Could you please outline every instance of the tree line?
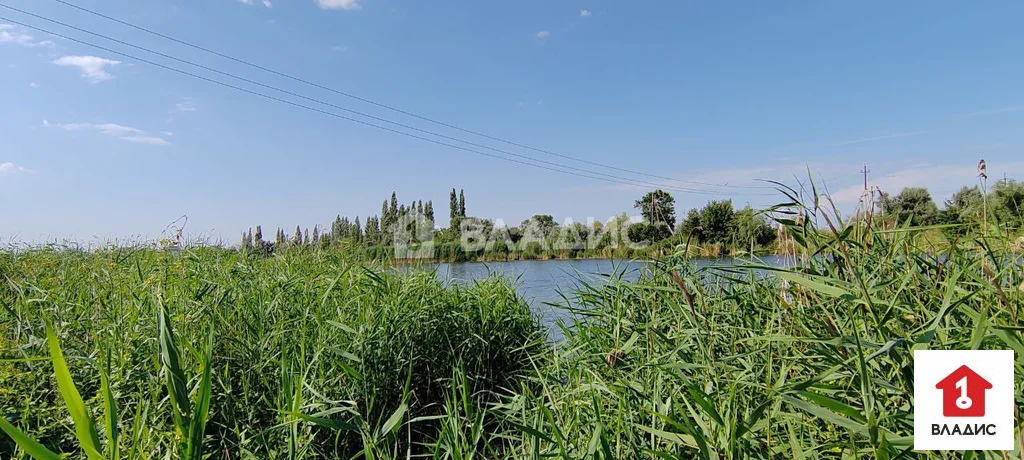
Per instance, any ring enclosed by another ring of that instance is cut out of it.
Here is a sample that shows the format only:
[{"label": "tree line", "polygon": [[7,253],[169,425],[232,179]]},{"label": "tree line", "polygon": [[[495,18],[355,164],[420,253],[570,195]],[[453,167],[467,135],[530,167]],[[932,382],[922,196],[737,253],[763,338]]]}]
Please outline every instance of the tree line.
[{"label": "tree line", "polygon": [[944,229],[947,233],[962,234],[968,232],[971,226],[978,223],[995,224],[1012,231],[1021,229],[1024,222],[1024,183],[1009,179],[1005,179],[996,182],[989,190],[983,192],[981,186],[964,186],[944,202],[944,207],[940,209],[927,189],[922,187],[907,187],[894,196],[881,192],[877,203],[881,210],[881,215],[887,225],[898,225],[908,222],[913,226],[945,225]]},{"label": "tree line", "polygon": [[497,225],[490,219],[467,215],[465,191],[452,188],[450,192],[449,215],[450,225],[446,228],[435,228],[435,213],[432,201],[415,200],[408,205],[399,204],[396,191],[383,201],[380,214],[361,219],[338,215],[327,229],[316,226],[311,229],[299,226],[290,234],[278,227],[272,240],[264,238],[262,227],[258,225],[242,234],[241,250],[268,253],[287,248],[316,247],[342,247],[361,250],[372,257],[384,256],[403,257],[395,248],[419,248],[429,241],[433,252],[425,257],[443,260],[602,257],[632,257],[645,255],[647,246],[667,246],[671,242],[691,235],[695,242],[734,246],[766,248],[776,235],[767,219],[749,207],[734,210],[730,200],[710,202],[700,210],[694,209],[677,225],[674,197],[666,191],[656,190],[641,197],[634,205],[643,215],[642,222],[635,222],[624,213],[604,222],[568,222],[562,226],[550,214],[537,214],[523,221],[517,226]]},{"label": "tree line", "polygon": [[[356,249],[373,258],[392,257],[426,258],[450,261],[594,257],[639,257],[655,255],[689,242],[708,257],[745,252],[771,252],[778,237],[777,228],[768,215],[747,206],[736,208],[731,200],[713,200],[678,217],[674,196],[663,190],[650,191],[635,201],[634,207],[643,217],[638,223],[623,213],[607,221],[557,223],[552,215],[537,214],[515,226],[496,224],[494,220],[468,215],[464,190],[452,188],[450,192],[449,215],[450,225],[446,228],[435,227],[435,212],[432,201],[415,200],[407,204],[399,204],[396,191],[383,201],[380,214],[354,219],[339,214],[328,228],[314,226],[312,230],[298,226],[291,235],[278,228],[272,240],[265,239],[260,225],[242,234],[242,250],[268,253],[287,248],[314,247]],[[1024,184],[1013,180],[1001,180],[985,193],[979,186],[961,188],[939,207],[925,188],[907,187],[894,196],[881,192],[875,204],[880,210],[876,219],[888,227],[908,222],[915,226],[940,225],[949,233],[964,233],[971,224],[985,221],[1016,230],[1021,228],[1024,203]]]},{"label": "tree line", "polygon": [[[328,230],[315,225],[311,232],[308,227],[304,230],[299,225],[290,236],[281,228],[277,228],[273,242],[264,239],[261,225],[255,226],[255,231],[251,228],[242,234],[240,249],[270,253],[288,247],[326,247],[355,244],[370,247],[394,244],[392,228],[401,221],[411,219],[434,222],[434,209],[432,201],[415,200],[408,205],[398,203],[397,193],[393,191],[389,200],[385,199],[382,204],[381,214],[366,217],[364,224],[357,215],[352,221],[347,216],[337,215]],[[464,193],[457,199],[453,188],[453,214],[458,206],[465,210]]]},{"label": "tree line", "polygon": [[701,208],[690,209],[677,225],[674,197],[659,189],[645,195],[633,205],[642,212],[643,222],[632,225],[629,229],[629,238],[634,241],[646,240],[654,242],[679,244],[689,240],[699,245],[709,246],[709,255],[719,255],[735,252],[739,249],[754,250],[767,248],[775,241],[777,234],[768,216],[756,211],[748,205],[736,210],[731,200],[712,200]]}]

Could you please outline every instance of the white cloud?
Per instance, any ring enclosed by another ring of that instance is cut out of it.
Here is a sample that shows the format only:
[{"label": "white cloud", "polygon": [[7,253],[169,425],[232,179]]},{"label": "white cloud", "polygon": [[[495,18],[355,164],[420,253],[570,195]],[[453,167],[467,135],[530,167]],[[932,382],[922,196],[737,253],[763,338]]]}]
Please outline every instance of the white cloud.
[{"label": "white cloud", "polygon": [[963,114],[960,116],[967,117],[971,117],[997,114],[1015,112],[1024,110],[1024,106],[1009,106],[1000,108],[985,110]]},{"label": "white cloud", "polygon": [[126,142],[140,143],[152,145],[167,145],[171,144],[167,140],[160,137],[147,135],[146,132],[140,129],[112,123],[95,124],[89,123],[81,123],[55,124],[43,119],[43,126],[49,128],[58,128],[68,131],[95,131],[107,136],[113,137]]},{"label": "white cloud", "polygon": [[552,34],[548,31],[540,31],[536,33],[535,32],[535,37],[539,39],[544,39],[550,36]]},{"label": "white cloud", "polygon": [[586,9],[581,9],[579,15],[581,17],[588,17],[592,15],[592,13],[590,10]]},{"label": "white cloud", "polygon": [[0,24],[0,44],[10,43],[30,47],[49,47],[53,46],[53,42],[48,40],[36,41],[33,36],[21,30],[17,27],[11,24]]},{"label": "white cloud", "polygon": [[928,131],[916,131],[912,132],[908,132],[877,136],[841,142],[839,143],[833,144],[833,146],[840,146],[857,144],[882,140],[905,137],[915,136],[928,133]]},{"label": "white cloud", "polygon": [[[262,0],[262,4],[267,8],[272,8],[273,6],[272,1],[270,0]],[[236,0],[240,3],[247,5],[253,5],[255,1],[251,0]]]},{"label": "white cloud", "polygon": [[30,82],[29,85],[32,88],[38,88],[40,85],[38,83],[34,82]]},{"label": "white cloud", "polygon": [[358,0],[315,0],[315,3],[322,9],[333,9],[356,10],[360,9],[361,7]]},{"label": "white cloud", "polygon": [[176,112],[193,112],[197,110],[197,107],[191,99],[186,99],[176,104]]},{"label": "white cloud", "polygon": [[77,67],[82,77],[93,83],[98,83],[114,77],[106,70],[108,66],[114,66],[120,64],[120,61],[113,60],[92,56],[64,56],[52,62],[56,65],[68,67]]},{"label": "white cloud", "polygon": [[349,50],[351,48],[347,45],[341,44],[333,47],[333,50],[339,52],[344,52]]},{"label": "white cloud", "polygon": [[16,165],[11,162],[2,162],[0,165],[0,176],[7,175],[11,175],[19,173],[32,173],[33,171],[29,169]]},{"label": "white cloud", "polygon": [[147,144],[160,146],[169,145],[168,141],[162,138],[154,136],[133,135],[129,136],[123,136],[118,139],[125,141],[130,142]]}]

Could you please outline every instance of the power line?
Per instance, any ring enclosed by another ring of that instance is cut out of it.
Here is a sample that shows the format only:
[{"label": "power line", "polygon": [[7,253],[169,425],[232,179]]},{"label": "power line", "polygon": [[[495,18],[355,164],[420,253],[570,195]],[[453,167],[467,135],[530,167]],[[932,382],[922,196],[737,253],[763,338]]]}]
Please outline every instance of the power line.
[{"label": "power line", "polygon": [[388,110],[441,126],[517,147],[591,165],[633,174],[675,182],[714,187],[760,189],[775,189],[770,186],[716,184],[704,182],[678,179],[610,165],[531,146],[455,125],[415,113],[304,79],[296,76],[260,65],[247,60],[238,58],[180,39],[77,5],[64,0],[53,0],[61,4],[123,25],[216,56],[313,87],[327,91]]},{"label": "power line", "polygon": [[[26,11],[0,3],[0,7],[8,9],[101,38],[205,70],[244,82],[302,99],[399,127],[484,149],[549,165],[623,181],[628,181],[652,187],[663,188],[689,193],[726,194],[728,193],[709,190],[703,190],[684,187],[672,186],[594,171],[553,162],[496,148],[404,124],[358,111],[269,85],[187,60],[183,59],[128,42]],[[139,58],[132,56],[135,60]]]},{"label": "power line", "polygon": [[[543,169],[592,179],[632,186],[646,188],[647,185],[624,178],[620,180],[594,176],[589,174],[574,172],[501,156],[437,140],[343,115],[238,86],[184,70],[173,67],[123,52],[21,22],[0,15],[0,19],[30,29],[131,59],[218,85],[267,99],[312,111],[340,119],[357,123],[412,138],[485,156]],[[706,190],[690,189],[665,186],[654,184],[662,188],[673,189],[691,193],[719,196],[725,194]],[[554,163],[557,167],[572,169],[579,169]],[[312,101],[329,105],[313,98]],[[425,131],[430,134],[445,137],[440,135]],[[463,141],[452,138],[459,142]]]}]

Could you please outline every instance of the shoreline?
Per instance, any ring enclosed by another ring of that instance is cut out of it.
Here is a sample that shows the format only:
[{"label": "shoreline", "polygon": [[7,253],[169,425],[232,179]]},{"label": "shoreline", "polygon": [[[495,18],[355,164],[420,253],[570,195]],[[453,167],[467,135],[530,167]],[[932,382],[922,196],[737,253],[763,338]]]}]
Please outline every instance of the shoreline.
[{"label": "shoreline", "polygon": [[[479,259],[461,260],[453,261],[436,258],[428,259],[388,259],[392,265],[412,266],[426,264],[473,264],[527,262],[583,261],[614,261],[637,262],[652,262],[656,260],[650,257],[627,258],[623,257],[584,257],[517,259]],[[738,259],[742,257],[738,255],[725,255],[727,256],[707,257],[704,256],[688,257],[692,260],[711,260]],[[767,254],[757,254],[753,257],[785,257],[787,254],[775,253]]]}]

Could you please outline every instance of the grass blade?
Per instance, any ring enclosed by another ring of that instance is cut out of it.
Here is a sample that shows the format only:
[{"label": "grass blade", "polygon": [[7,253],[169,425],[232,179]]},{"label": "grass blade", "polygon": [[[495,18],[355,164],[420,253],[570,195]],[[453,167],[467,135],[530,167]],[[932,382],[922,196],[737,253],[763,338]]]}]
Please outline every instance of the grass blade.
[{"label": "grass blade", "polygon": [[120,452],[119,449],[119,429],[118,425],[119,419],[119,409],[109,383],[109,367],[110,355],[108,350],[106,362],[100,374],[101,380],[101,391],[103,395],[104,403],[104,421],[108,444],[107,447],[108,458],[111,460],[118,460]]},{"label": "grass blade", "polygon": [[36,460],[60,460],[61,456],[53,452],[11,424],[4,418],[0,416],[0,428],[12,438],[19,447]]},{"label": "grass blade", "polygon": [[164,305],[161,301],[157,309],[158,315],[160,359],[165,375],[165,383],[172,406],[172,410],[176,426],[183,436],[188,434],[190,406],[187,387],[187,381],[181,368],[178,348],[174,337],[173,330]]},{"label": "grass blade", "polygon": [[103,460],[104,456],[100,452],[100,444],[95,425],[82,398],[75,385],[55,334],[51,325],[47,324],[46,329],[48,345],[54,367],[55,377],[59,390],[75,425],[75,432],[81,447],[90,460]]},{"label": "grass blade", "polygon": [[188,442],[186,448],[185,458],[191,460],[200,460],[202,457],[202,447],[207,419],[209,412],[211,396],[211,378],[213,337],[211,329],[203,359],[203,368],[199,392],[199,398],[196,403],[189,428],[189,433]]}]

